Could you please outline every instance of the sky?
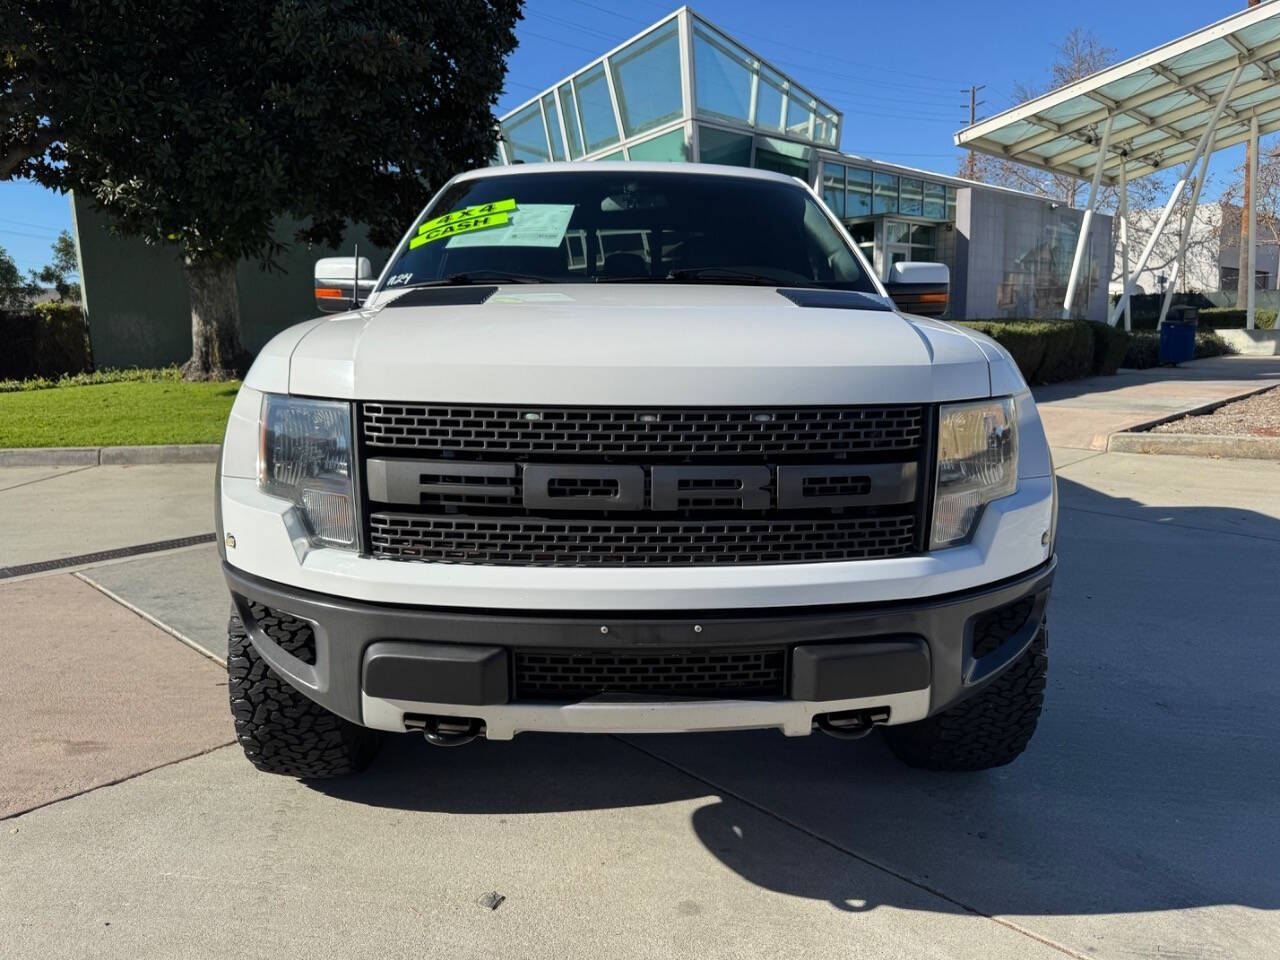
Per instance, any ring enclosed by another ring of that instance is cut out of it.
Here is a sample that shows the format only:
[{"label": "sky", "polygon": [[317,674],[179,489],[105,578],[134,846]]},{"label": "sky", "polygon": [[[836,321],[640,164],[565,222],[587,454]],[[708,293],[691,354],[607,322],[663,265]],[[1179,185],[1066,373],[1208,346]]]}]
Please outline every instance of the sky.
[{"label": "sky", "polygon": [[[1057,46],[1074,27],[1089,29],[1122,60],[1202,27],[1245,7],[1245,0],[1074,0],[1069,4],[1018,2],[931,0],[885,4],[854,0],[697,0],[690,7],[845,113],[841,149],[853,153],[945,173],[956,173],[961,154],[952,146],[952,135],[968,122],[968,86],[981,83],[979,118],[1014,106],[1014,85],[1045,87]],[[517,27],[518,47],[510,58],[507,85],[495,111],[500,115],[627,39],[680,5],[676,0],[527,0],[524,17]],[[23,270],[44,265],[59,230],[71,228],[69,199],[30,183],[0,182],[0,242]],[[1203,198],[1210,201],[1230,183],[1243,159],[1243,145],[1223,150],[1212,163]]]}]

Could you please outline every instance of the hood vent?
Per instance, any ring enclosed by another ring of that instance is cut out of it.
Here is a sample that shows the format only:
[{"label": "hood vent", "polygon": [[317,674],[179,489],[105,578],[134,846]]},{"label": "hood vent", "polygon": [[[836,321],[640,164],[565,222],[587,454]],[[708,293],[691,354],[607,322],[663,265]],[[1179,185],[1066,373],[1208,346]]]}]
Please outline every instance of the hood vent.
[{"label": "hood vent", "polygon": [[424,287],[411,289],[387,304],[387,308],[437,306],[480,305],[488,300],[497,290],[497,286],[480,286],[458,285],[460,286]]},{"label": "hood vent", "polygon": [[799,306],[815,308],[869,310],[892,312],[893,308],[874,296],[854,291],[818,289],[814,288],[779,288],[777,292]]}]

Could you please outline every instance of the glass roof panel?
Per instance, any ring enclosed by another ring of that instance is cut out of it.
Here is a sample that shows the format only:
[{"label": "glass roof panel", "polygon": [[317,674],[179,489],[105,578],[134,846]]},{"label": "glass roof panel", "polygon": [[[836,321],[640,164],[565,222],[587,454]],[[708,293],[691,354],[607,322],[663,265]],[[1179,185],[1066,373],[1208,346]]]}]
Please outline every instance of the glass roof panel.
[{"label": "glass roof panel", "polygon": [[1055,123],[1064,123],[1093,112],[1102,109],[1102,105],[1084,96],[1079,96],[1070,99],[1062,103],[1039,112],[1040,115]]},{"label": "glass roof panel", "polygon": [[1274,87],[1268,87],[1256,92],[1238,98],[1232,97],[1231,106],[1236,109],[1247,109],[1259,103],[1275,99],[1280,96],[1280,88]]},{"label": "glass roof panel", "polygon": [[1280,20],[1273,19],[1242,28],[1235,33],[1236,37],[1249,47],[1257,47],[1280,36]]},{"label": "glass roof panel", "polygon": [[1181,76],[1215,63],[1234,59],[1238,52],[1224,39],[1218,38],[1206,42],[1189,51],[1166,62],[1165,66]]},{"label": "glass roof panel", "polygon": [[999,129],[990,135],[990,139],[1000,144],[1005,145],[1011,144],[1041,132],[1042,128],[1028,121],[1018,121]]},{"label": "glass roof panel", "polygon": [[1202,127],[1207,124],[1212,115],[1212,108],[1206,107],[1206,109],[1170,124],[1175,129],[1185,133]]},{"label": "glass roof panel", "polygon": [[1166,82],[1151,70],[1142,70],[1134,74],[1117,79],[1098,88],[1099,92],[1111,99],[1121,100],[1142,92]]},{"label": "glass roof panel", "polygon": [[1043,159],[1048,158],[1069,149],[1080,146],[1080,141],[1072,137],[1062,136],[1032,149],[1027,152]]},{"label": "glass roof panel", "polygon": [[1189,92],[1179,91],[1145,104],[1137,109],[1147,117],[1157,118],[1162,114],[1196,103],[1203,102]]}]

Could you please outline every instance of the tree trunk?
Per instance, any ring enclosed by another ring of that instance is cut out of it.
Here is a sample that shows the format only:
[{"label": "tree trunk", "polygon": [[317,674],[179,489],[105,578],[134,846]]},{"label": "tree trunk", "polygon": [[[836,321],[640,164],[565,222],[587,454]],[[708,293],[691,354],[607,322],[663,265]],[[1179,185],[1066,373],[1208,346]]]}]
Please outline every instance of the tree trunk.
[{"label": "tree trunk", "polygon": [[241,342],[239,303],[235,261],[225,259],[193,260],[189,258],[183,262],[191,303],[192,335],[192,356],[180,369],[185,380],[230,380],[242,375],[247,367],[248,355]]}]

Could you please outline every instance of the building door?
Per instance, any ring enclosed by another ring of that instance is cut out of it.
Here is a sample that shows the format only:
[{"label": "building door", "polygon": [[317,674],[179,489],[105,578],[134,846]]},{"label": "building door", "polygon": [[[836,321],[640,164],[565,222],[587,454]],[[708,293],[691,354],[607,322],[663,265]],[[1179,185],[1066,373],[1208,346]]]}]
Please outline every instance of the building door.
[{"label": "building door", "polygon": [[901,262],[907,262],[911,260],[911,249],[909,245],[904,243],[892,243],[887,245],[886,249],[885,268],[885,275],[884,279],[888,280],[894,264]]}]

